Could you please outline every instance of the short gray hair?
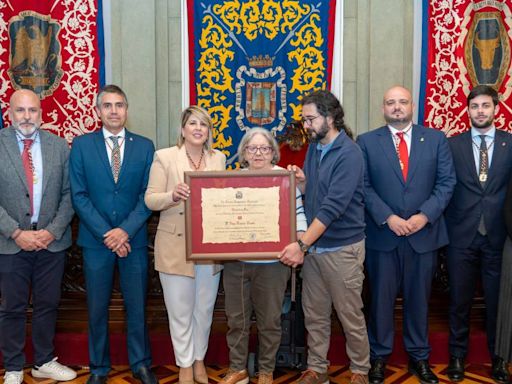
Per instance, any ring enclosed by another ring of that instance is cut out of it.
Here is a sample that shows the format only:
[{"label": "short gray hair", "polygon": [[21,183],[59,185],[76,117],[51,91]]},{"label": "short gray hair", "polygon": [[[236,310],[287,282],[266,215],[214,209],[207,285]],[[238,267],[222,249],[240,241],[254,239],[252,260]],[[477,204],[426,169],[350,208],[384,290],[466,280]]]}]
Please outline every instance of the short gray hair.
[{"label": "short gray hair", "polygon": [[96,100],[96,107],[101,108],[102,99],[104,94],[107,93],[111,93],[119,95],[123,98],[126,105],[128,108],[128,100],[126,95],[124,91],[118,86],[113,84],[108,84],[110,85],[106,85],[100,89]]},{"label": "short gray hair", "polygon": [[274,165],[278,163],[280,159],[280,152],[278,144],[275,138],[269,130],[259,127],[249,129],[242,138],[239,145],[238,150],[238,156],[240,165],[243,169],[248,166],[248,162],[245,157],[245,150],[251,140],[254,136],[259,134],[265,137],[269,144],[272,148],[273,152],[273,157],[271,163]]}]

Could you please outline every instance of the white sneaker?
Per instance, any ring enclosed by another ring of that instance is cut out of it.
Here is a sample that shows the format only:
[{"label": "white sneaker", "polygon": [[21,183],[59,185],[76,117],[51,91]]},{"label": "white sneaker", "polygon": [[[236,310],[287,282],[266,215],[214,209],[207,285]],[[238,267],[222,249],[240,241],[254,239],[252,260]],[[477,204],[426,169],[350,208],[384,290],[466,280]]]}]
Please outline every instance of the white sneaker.
[{"label": "white sneaker", "polygon": [[67,381],[75,379],[77,375],[75,371],[57,362],[57,356],[54,359],[46,363],[41,366],[34,366],[31,372],[33,377],[38,378],[47,378],[52,379],[58,381]]},{"label": "white sneaker", "polygon": [[4,384],[22,384],[23,382],[24,375],[23,371],[6,371],[4,377]]}]

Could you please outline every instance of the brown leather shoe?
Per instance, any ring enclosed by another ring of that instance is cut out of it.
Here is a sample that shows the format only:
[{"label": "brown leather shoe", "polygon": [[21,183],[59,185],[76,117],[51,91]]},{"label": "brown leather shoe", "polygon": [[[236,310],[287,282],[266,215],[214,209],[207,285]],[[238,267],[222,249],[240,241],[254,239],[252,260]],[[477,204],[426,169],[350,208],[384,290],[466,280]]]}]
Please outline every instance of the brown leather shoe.
[{"label": "brown leather shoe", "polygon": [[350,384],[368,384],[369,382],[368,375],[366,375],[359,373],[353,373],[350,380]]},{"label": "brown leather shoe", "polygon": [[258,384],[272,384],[273,382],[273,373],[271,372],[259,372],[258,375]]},{"label": "brown leather shoe", "polygon": [[245,369],[240,371],[236,371],[229,368],[226,374],[223,379],[218,383],[221,384],[248,384],[249,380],[249,376],[247,370]]},{"label": "brown leather shoe", "polygon": [[308,370],[304,371],[298,380],[293,383],[295,384],[329,384],[329,379],[327,373],[320,373],[310,369],[306,369]]}]

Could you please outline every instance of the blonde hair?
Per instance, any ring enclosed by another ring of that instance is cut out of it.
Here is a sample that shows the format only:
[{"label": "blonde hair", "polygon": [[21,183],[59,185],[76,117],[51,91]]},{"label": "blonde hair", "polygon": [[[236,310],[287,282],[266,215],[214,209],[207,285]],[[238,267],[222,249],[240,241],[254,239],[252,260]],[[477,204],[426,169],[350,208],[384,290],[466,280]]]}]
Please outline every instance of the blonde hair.
[{"label": "blonde hair", "polygon": [[184,128],[191,115],[193,115],[199,119],[201,123],[207,124],[208,128],[208,138],[204,144],[204,148],[208,151],[212,151],[213,140],[212,135],[213,123],[211,118],[208,112],[203,108],[196,105],[192,105],[187,108],[182,112],[181,117],[181,124],[180,133],[178,137],[177,144],[178,147],[181,148],[185,141],[181,130]]},{"label": "blonde hair", "polygon": [[269,144],[272,148],[273,152],[273,156],[271,162],[274,165],[278,163],[280,159],[280,152],[279,147],[275,138],[272,133],[268,130],[260,127],[256,127],[247,131],[241,140],[238,149],[238,157],[240,165],[242,168],[248,167],[248,162],[245,156],[245,150],[249,143],[255,135],[259,134],[265,137]]}]

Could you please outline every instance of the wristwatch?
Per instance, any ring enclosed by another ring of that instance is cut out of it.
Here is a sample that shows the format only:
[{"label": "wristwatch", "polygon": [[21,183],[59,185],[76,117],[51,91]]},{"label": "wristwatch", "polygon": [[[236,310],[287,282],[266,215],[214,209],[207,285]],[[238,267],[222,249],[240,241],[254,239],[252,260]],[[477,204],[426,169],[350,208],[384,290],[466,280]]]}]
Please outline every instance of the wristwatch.
[{"label": "wristwatch", "polygon": [[302,240],[298,239],[297,242],[300,248],[300,249],[303,253],[307,253],[311,246],[304,243]]}]

